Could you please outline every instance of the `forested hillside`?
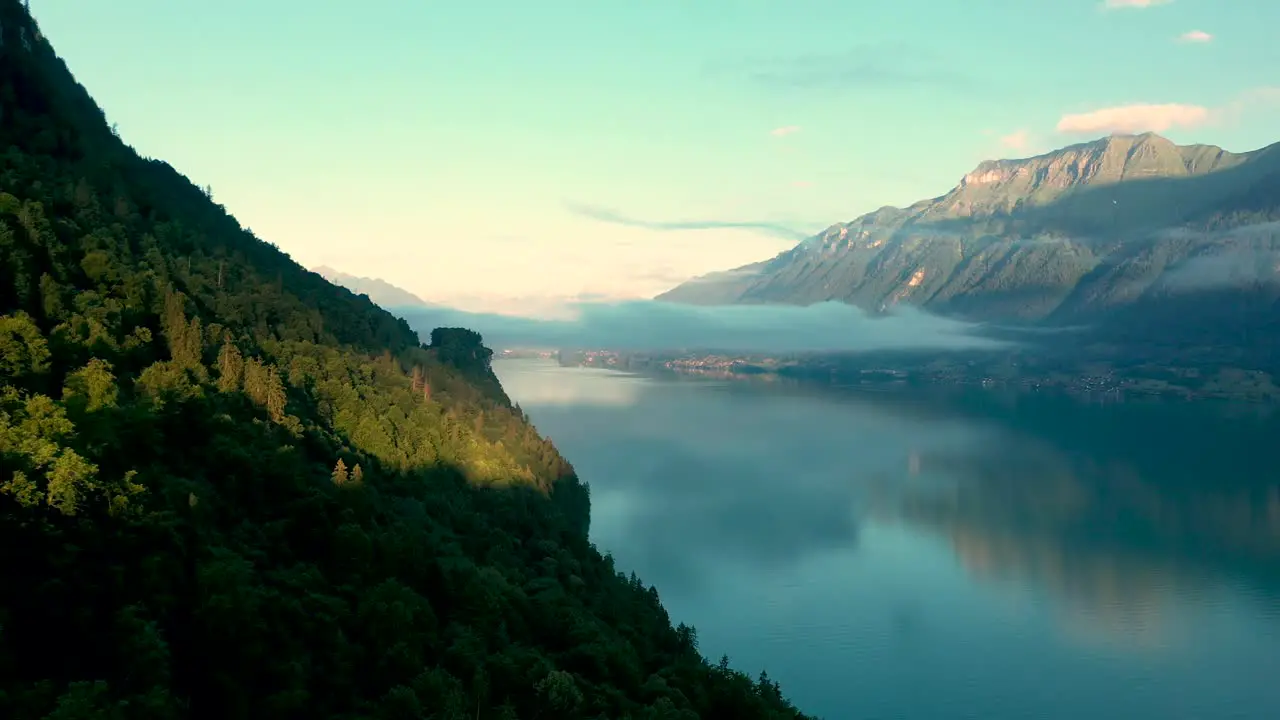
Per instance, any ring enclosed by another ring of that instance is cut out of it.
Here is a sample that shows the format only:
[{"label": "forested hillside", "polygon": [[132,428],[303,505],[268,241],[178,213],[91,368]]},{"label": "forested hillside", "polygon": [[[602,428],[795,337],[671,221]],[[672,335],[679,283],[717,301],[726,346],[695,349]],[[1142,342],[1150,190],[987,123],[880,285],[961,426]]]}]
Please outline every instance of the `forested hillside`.
[{"label": "forested hillside", "polygon": [[654,589],[623,573],[588,543],[588,489],[499,388],[478,335],[463,329],[438,329],[425,347],[404,322],[303,268],[243,228],[194,184],[162,161],[141,159],[117,138],[98,107],[56,56],[18,0],[0,0],[0,718],[294,718],[800,718],[772,682],[703,661],[692,628],[672,625]]}]

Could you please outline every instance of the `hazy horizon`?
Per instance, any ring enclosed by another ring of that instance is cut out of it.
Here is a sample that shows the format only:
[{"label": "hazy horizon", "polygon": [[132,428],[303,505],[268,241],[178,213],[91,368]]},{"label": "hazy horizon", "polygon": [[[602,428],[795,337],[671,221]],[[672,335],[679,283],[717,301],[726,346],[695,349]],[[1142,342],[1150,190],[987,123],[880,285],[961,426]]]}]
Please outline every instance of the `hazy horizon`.
[{"label": "hazy horizon", "polygon": [[1027,156],[1113,131],[1156,131],[1179,143],[1205,142],[1239,151],[1276,141],[1277,79],[1265,68],[1280,66],[1280,48],[1270,37],[1280,6],[1258,0],[1225,4],[1115,0],[1011,5],[993,0],[944,5],[922,0],[857,5],[823,0],[745,5],[714,0],[590,6],[558,0],[532,5],[511,2],[411,4],[374,0],[361,6],[233,2],[197,7],[154,0],[122,0],[112,3],[31,3],[44,30],[126,141],[145,155],[164,159],[214,194],[239,220],[310,268],[324,263],[356,276],[381,278],[429,301],[507,304],[592,295],[618,300],[650,297],[691,277],[767,258],[794,245],[797,238],[886,205],[901,206],[943,193],[984,159]]},{"label": "hazy horizon", "polygon": [[851,305],[833,302],[802,306],[772,305],[698,306],[643,300],[614,303],[581,303],[567,307],[570,316],[543,318],[468,312],[446,307],[396,308],[397,312],[425,339],[435,327],[460,326],[475,330],[493,350],[518,348],[575,349],[603,349],[638,352],[689,349],[760,353],[788,353],[926,349],[947,350],[997,349],[1011,344],[978,335],[982,325],[944,318],[908,306],[898,307],[886,315],[874,317]]}]

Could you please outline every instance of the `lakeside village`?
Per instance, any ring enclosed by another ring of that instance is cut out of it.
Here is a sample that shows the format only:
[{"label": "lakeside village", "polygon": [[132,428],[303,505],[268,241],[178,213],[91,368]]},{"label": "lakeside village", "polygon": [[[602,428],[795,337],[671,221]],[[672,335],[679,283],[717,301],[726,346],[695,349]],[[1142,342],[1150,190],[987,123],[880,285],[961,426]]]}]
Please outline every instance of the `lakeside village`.
[{"label": "lakeside village", "polygon": [[1137,396],[1166,396],[1186,399],[1215,398],[1239,400],[1280,400],[1280,389],[1267,372],[1229,367],[1206,370],[1154,362],[1136,362],[1123,366],[1096,360],[1066,361],[1031,355],[976,355],[952,354],[942,357],[878,357],[874,355],[824,355],[777,357],[701,352],[637,353],[607,350],[512,349],[501,350],[499,358],[556,360],[564,367],[589,367],[639,373],[674,373],[723,379],[790,380],[839,384],[940,384],[1057,392],[1103,400]]}]

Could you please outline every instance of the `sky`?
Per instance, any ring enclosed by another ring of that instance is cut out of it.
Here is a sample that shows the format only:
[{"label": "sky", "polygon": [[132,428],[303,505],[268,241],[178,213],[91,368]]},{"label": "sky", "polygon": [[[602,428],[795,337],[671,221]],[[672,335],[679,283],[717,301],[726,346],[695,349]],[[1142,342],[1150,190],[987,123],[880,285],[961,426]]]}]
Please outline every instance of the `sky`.
[{"label": "sky", "polygon": [[647,0],[638,3],[585,0],[363,0],[355,2],[111,0],[30,0],[43,31],[129,143],[144,155],[164,159],[205,187],[244,224],[309,267],[326,264],[353,275],[383,278],[428,300],[473,310],[508,310],[563,298],[649,298],[693,276],[771,257],[805,236],[887,204],[900,205],[943,194],[982,159],[1025,156],[1117,131],[1158,131],[1177,142],[1207,142],[1240,152],[1280,140],[1280,4],[1272,0],[1099,0]]}]

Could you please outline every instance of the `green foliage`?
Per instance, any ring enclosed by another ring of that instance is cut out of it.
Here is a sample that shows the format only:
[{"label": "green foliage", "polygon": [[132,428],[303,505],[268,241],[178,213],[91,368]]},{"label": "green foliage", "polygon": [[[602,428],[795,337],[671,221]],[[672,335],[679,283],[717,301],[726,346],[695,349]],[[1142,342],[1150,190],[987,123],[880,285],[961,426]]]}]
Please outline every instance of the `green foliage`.
[{"label": "green foliage", "polygon": [[8,377],[11,381],[18,382],[43,373],[48,370],[50,355],[48,344],[32,318],[24,312],[19,311],[13,315],[0,317],[0,376]]},{"label": "green foliage", "polygon": [[692,628],[673,628],[654,591],[625,576],[587,541],[589,490],[498,387],[479,335],[460,329],[439,330],[425,347],[404,322],[307,271],[244,229],[204,192],[165,164],[138,158],[109,129],[97,107],[52,52],[16,0],[0,0],[0,406],[0,718],[578,718],[802,718],[775,690],[700,658]]}]

